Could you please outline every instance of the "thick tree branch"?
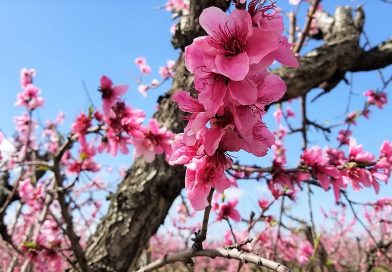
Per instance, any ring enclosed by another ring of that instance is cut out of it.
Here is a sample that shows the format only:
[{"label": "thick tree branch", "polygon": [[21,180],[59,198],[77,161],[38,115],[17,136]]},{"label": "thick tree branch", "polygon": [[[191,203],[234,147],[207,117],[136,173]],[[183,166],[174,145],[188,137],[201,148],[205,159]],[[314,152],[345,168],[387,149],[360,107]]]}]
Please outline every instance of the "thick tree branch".
[{"label": "thick tree branch", "polygon": [[350,7],[338,7],[333,17],[323,12],[315,14],[319,28],[323,34],[325,44],[309,52],[300,59],[300,68],[294,68],[281,67],[273,72],[284,79],[287,85],[287,93],[280,102],[296,98],[308,93],[314,88],[321,87],[328,91],[332,89],[343,79],[346,72],[357,72],[374,70],[383,68],[392,64],[392,39],[387,40],[372,49],[365,51],[359,46],[359,38],[362,32],[364,17],[362,7],[356,11],[356,16],[352,17],[352,12]]},{"label": "thick tree branch", "polygon": [[367,51],[361,53],[356,62],[350,70],[351,72],[369,71],[379,69],[387,66],[392,64],[392,37],[390,39]]}]

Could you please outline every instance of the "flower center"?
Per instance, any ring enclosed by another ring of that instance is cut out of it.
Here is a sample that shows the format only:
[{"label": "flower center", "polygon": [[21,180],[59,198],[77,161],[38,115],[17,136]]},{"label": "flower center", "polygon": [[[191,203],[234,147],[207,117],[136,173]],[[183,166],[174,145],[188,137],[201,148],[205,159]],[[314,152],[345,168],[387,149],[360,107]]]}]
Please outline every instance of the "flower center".
[{"label": "flower center", "polygon": [[219,30],[215,31],[213,36],[211,36],[209,40],[209,44],[217,50],[219,55],[223,55],[227,57],[234,57],[241,53],[245,51],[246,47],[245,41],[246,39],[246,33],[241,30],[239,26],[236,26],[230,29],[227,23],[222,27],[220,24]]}]

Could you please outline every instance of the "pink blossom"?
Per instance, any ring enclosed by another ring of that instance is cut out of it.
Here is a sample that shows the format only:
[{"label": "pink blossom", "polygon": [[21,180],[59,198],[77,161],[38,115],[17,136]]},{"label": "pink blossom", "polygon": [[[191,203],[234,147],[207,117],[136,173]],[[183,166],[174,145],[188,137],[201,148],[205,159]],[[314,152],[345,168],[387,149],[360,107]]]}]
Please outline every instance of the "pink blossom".
[{"label": "pink blossom", "polygon": [[170,146],[173,136],[172,132],[169,131],[164,128],[159,128],[159,122],[155,119],[151,119],[148,127],[143,130],[144,136],[133,139],[133,144],[135,148],[135,156],[143,156],[146,161],[151,162],[155,159],[156,154],[161,154],[165,153],[168,159],[171,154],[171,148]]},{"label": "pink blossom", "polygon": [[258,200],[259,207],[264,211],[265,211],[269,208],[270,204],[270,202],[264,199],[260,200]]},{"label": "pink blossom", "polygon": [[324,190],[328,189],[330,184],[332,184],[333,189],[336,201],[338,201],[340,196],[340,188],[344,186],[343,182],[340,178],[340,173],[336,167],[327,165],[327,159],[323,155],[321,148],[317,147],[313,147],[309,149],[306,149],[303,153],[301,157],[304,164],[308,166],[312,167],[312,172],[320,183]]},{"label": "pink blossom", "polygon": [[102,93],[103,109],[104,113],[107,115],[111,114],[110,113],[111,107],[115,104],[119,97],[125,94],[128,89],[128,85],[121,85],[113,86],[113,83],[111,79],[104,75],[103,75],[100,80],[100,86],[98,90]]},{"label": "pink blossom", "polygon": [[28,85],[33,83],[33,78],[35,77],[36,73],[35,69],[32,69],[22,68],[20,72],[20,80],[22,88],[26,87]]},{"label": "pink blossom", "polygon": [[17,106],[22,106],[26,107],[30,111],[43,106],[44,102],[43,98],[39,96],[40,92],[40,90],[35,86],[31,84],[29,84],[24,87],[23,92],[18,94],[17,96],[17,100],[15,104]]},{"label": "pink blossom", "polygon": [[364,93],[364,94],[368,99],[368,103],[371,105],[375,105],[379,108],[382,109],[383,107],[387,102],[387,96],[385,92],[377,92],[373,90],[369,90]]},{"label": "pink blossom", "polygon": [[98,147],[98,152],[102,153],[103,152],[107,152],[113,156],[117,155],[118,151],[123,154],[128,154],[129,150],[128,146],[131,142],[131,138],[125,135],[120,134],[116,134],[114,131],[109,129],[104,137],[101,138],[101,141]]},{"label": "pink blossom", "polygon": [[172,60],[168,60],[166,66],[163,66],[159,68],[159,73],[162,78],[165,79],[174,77],[174,70],[175,62]]},{"label": "pink blossom", "polygon": [[98,172],[100,169],[100,165],[91,159],[89,158],[85,159],[79,160],[75,160],[69,163],[67,170],[69,173],[78,174],[82,172],[83,171]]},{"label": "pink blossom", "polygon": [[146,59],[142,57],[137,57],[134,62],[138,67],[140,72],[142,75],[146,75],[151,73],[151,69],[149,65],[148,66]]},{"label": "pink blossom", "polygon": [[192,161],[194,157],[202,155],[204,150],[203,149],[200,142],[196,142],[195,144],[190,146],[186,144],[182,134],[177,134],[177,137],[172,144],[172,153],[169,162],[171,165],[180,164],[187,164]]},{"label": "pink blossom", "polygon": [[357,119],[359,115],[358,112],[354,112],[356,111],[349,113],[346,118],[345,121],[346,123],[356,125],[357,123],[356,124],[356,119]]},{"label": "pink blossom", "polygon": [[34,186],[32,182],[29,178],[27,178],[21,182],[18,188],[19,195],[23,201],[25,203],[35,210],[39,210],[42,209],[44,202],[44,184],[40,183]]},{"label": "pink blossom", "polygon": [[277,106],[279,107],[276,107],[276,109],[273,114],[278,124],[279,123],[280,123],[283,116],[283,112],[281,108],[282,107]]},{"label": "pink blossom", "polygon": [[392,163],[392,142],[386,141],[385,140],[380,148],[380,151],[381,157],[385,157],[388,161]]},{"label": "pink blossom", "polygon": [[141,65],[145,65],[146,63],[146,61],[144,57],[138,57],[136,58],[135,58],[134,62],[137,66]]},{"label": "pink blossom", "polygon": [[158,80],[154,78],[155,79],[152,79],[151,83],[151,87],[154,88],[155,88],[159,85],[159,81]]},{"label": "pink blossom", "polygon": [[288,107],[286,110],[286,115],[288,118],[292,118],[295,117],[295,113],[292,109]]},{"label": "pink blossom", "polygon": [[[368,170],[360,168],[354,163],[349,163],[346,167],[342,172],[342,180],[344,184],[351,184],[354,190],[358,191],[358,190],[362,189],[362,184],[366,187],[370,187],[373,183],[372,184],[373,179],[371,178],[371,174]],[[375,186],[376,192],[377,190],[378,182]]]},{"label": "pink blossom", "polygon": [[302,241],[302,243],[299,247],[299,253],[297,258],[300,265],[306,265],[313,254],[314,249],[310,242],[306,241]]},{"label": "pink blossom", "polygon": [[237,206],[238,202],[238,200],[235,200],[226,202],[220,204],[217,210],[217,216],[216,220],[219,221],[230,218],[236,222],[239,222],[241,219],[241,217],[239,213],[235,208]]},{"label": "pink blossom", "polygon": [[79,141],[81,144],[85,144],[85,137],[89,128],[91,127],[91,118],[92,117],[88,116],[82,112],[83,113],[80,113],[73,124],[72,123],[71,129],[72,133],[73,133],[78,136]]},{"label": "pink blossom", "polygon": [[230,187],[230,182],[225,174],[225,170],[227,169],[231,162],[223,153],[216,153],[212,156],[204,156],[199,159],[195,159],[190,163],[187,166],[185,182],[185,188],[186,188],[188,197],[192,206],[196,210],[203,210],[208,204],[207,197],[212,187],[215,188],[220,194],[226,189]]},{"label": "pink blossom", "polygon": [[363,149],[362,145],[358,145],[355,139],[353,138],[350,139],[349,148],[349,160],[355,162],[368,164],[374,161],[375,157],[371,153],[363,151]]},{"label": "pink blossom", "polygon": [[352,134],[351,130],[340,130],[338,136],[337,135],[337,140],[343,145],[348,145],[350,141],[350,138]]},{"label": "pink blossom", "polygon": [[[249,13],[243,10],[234,10],[229,16],[220,9],[215,7],[211,7],[204,10],[200,16],[200,23],[203,28],[209,35],[199,39],[206,43],[206,46],[185,51],[188,55],[187,59],[197,58],[196,54],[189,56],[190,52],[201,51],[197,53],[202,55],[206,65],[211,71],[216,72],[236,81],[244,79],[249,70],[250,64],[255,64],[260,62],[264,57],[278,46],[279,38],[271,32],[252,28],[252,21]],[[188,47],[195,47],[194,43]]]},{"label": "pink blossom", "polygon": [[147,92],[149,89],[149,87],[147,85],[141,84],[138,86],[138,91],[145,97],[147,97]]}]

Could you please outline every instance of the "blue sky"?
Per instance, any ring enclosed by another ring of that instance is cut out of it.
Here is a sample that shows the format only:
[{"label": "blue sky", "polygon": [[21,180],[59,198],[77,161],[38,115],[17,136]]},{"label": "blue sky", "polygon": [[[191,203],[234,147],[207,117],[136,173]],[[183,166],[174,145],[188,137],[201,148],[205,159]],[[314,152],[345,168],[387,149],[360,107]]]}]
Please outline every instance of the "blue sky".
[{"label": "blue sky", "polygon": [[[41,88],[46,102],[45,108],[39,111],[39,116],[43,121],[49,118],[54,118],[59,110],[65,111],[67,119],[63,129],[68,132],[70,123],[81,110],[86,110],[90,103],[83,87],[84,81],[95,105],[99,105],[99,94],[96,90],[101,75],[105,74],[112,78],[115,83],[125,83],[131,85],[125,100],[135,107],[144,109],[149,117],[155,110],[157,97],[167,89],[169,84],[151,92],[147,99],[140,95],[136,88],[135,79],[139,74],[133,62],[136,57],[144,56],[153,69],[153,75],[158,78],[157,71],[169,59],[176,59],[178,54],[171,46],[169,29],[172,23],[170,14],[157,8],[164,5],[164,0],[127,1],[117,0],[58,0],[54,1],[44,0],[27,1],[17,0],[2,0],[0,4],[0,36],[3,40],[0,44],[0,127],[7,135],[11,135],[13,130],[12,117],[22,110],[13,106],[17,94],[20,90],[19,81],[19,72],[22,67],[34,68],[38,71],[35,83]],[[363,3],[367,17],[365,29],[374,45],[392,35],[389,27],[391,23],[392,6],[373,0],[363,1],[333,0],[323,2],[324,8],[330,11],[337,5],[351,4],[355,6]],[[371,116],[371,121],[360,120],[359,126],[353,128],[359,142],[364,143],[365,149],[376,153],[384,139],[392,140],[392,127],[390,119],[392,108],[389,103],[382,111],[375,110]],[[344,115],[349,87],[342,83],[331,95],[325,96],[309,107],[311,117],[321,123],[327,121],[333,123]],[[363,105],[362,93],[369,88],[379,88],[381,84],[376,73],[355,73],[351,111]],[[247,215],[250,209],[255,207],[255,201],[266,190],[262,185],[251,182],[241,182],[243,203],[240,209]],[[328,208],[333,206],[332,192],[316,192],[315,209],[322,204]],[[296,163],[298,156],[298,137],[294,136],[287,141],[289,158],[292,164]],[[376,199],[372,190],[365,190],[355,194],[355,199],[365,201]],[[240,155],[244,162],[268,164],[269,158],[262,159]],[[296,212],[307,217],[306,201],[300,201]],[[125,164],[130,165],[132,155],[119,157],[115,165]],[[312,133],[310,139],[315,143],[326,144],[321,135]],[[286,0],[277,0],[278,5],[286,11],[291,9]],[[392,195],[391,186],[383,186],[380,195]],[[273,129],[275,124],[269,111],[266,122]],[[391,75],[392,69],[385,69],[387,75]],[[106,157],[105,163],[113,160]]]}]

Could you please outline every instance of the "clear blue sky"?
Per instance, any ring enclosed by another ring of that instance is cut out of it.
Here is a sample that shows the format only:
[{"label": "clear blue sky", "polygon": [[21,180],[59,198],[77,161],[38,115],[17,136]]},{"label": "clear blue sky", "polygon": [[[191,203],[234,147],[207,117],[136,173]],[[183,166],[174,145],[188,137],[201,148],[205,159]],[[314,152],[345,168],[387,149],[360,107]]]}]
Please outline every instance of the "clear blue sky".
[{"label": "clear blue sky", "polygon": [[[142,108],[150,115],[155,111],[156,98],[168,88],[168,84],[150,94],[147,100],[137,92],[135,81],[138,73],[133,61],[137,56],[145,56],[157,77],[157,69],[169,59],[176,59],[178,54],[171,46],[169,29],[172,23],[170,13],[156,8],[164,5],[164,0],[127,1],[113,0],[87,0],[83,1],[69,0],[43,1],[1,0],[0,5],[0,104],[0,127],[9,136],[13,130],[12,117],[22,111],[14,106],[16,94],[20,91],[19,82],[19,72],[22,67],[34,68],[38,71],[35,82],[42,90],[46,103],[45,108],[39,111],[40,119],[54,118],[60,109],[66,113],[67,121],[63,131],[68,131],[70,123],[79,112],[88,108],[89,102],[82,83],[84,81],[96,105],[100,105],[99,95],[96,91],[101,74],[106,74],[117,83],[126,83],[130,85],[130,90],[126,96],[126,100],[135,107]],[[365,28],[374,45],[392,35],[390,28],[391,23],[392,5],[384,4],[377,0],[360,1],[334,0],[322,2],[326,10],[332,11],[336,5],[357,4],[364,3],[367,19]],[[362,119],[359,126],[354,128],[358,141],[364,143],[365,149],[378,153],[378,148],[384,139],[392,139],[392,127],[390,119],[392,115],[392,107],[389,103],[383,111],[376,110],[372,113],[370,122]],[[310,114],[314,120],[335,122],[343,115],[348,97],[348,86],[341,83],[332,95],[326,96],[310,107]],[[376,88],[381,86],[376,73],[355,74],[353,91],[358,95],[353,96],[351,110],[361,106],[363,102],[362,92],[370,88]],[[288,142],[290,162],[295,163],[298,157],[298,138],[294,138]],[[329,208],[333,204],[332,192],[317,194],[316,209],[321,202]],[[259,195],[245,193],[242,209],[246,215]],[[363,201],[374,199],[373,190],[365,190],[355,195],[355,199]],[[255,163],[268,161],[268,159],[261,160],[247,156],[241,156],[245,162]],[[241,187],[246,191],[255,191],[255,183],[241,183]],[[286,11],[291,10],[287,0],[277,0],[278,5]],[[381,195],[392,195],[391,186],[381,188]],[[119,164],[131,164],[131,156],[119,158]],[[311,140],[325,143],[321,135],[311,134]],[[300,201],[298,213],[305,213],[305,205]],[[274,121],[268,117],[266,122],[274,129]],[[392,69],[388,68],[386,74],[391,74]]]}]

